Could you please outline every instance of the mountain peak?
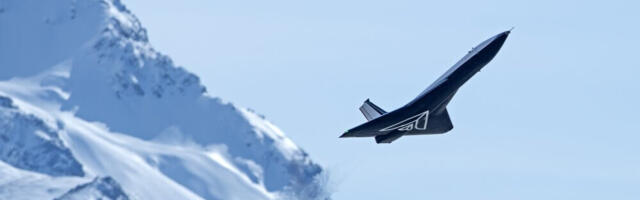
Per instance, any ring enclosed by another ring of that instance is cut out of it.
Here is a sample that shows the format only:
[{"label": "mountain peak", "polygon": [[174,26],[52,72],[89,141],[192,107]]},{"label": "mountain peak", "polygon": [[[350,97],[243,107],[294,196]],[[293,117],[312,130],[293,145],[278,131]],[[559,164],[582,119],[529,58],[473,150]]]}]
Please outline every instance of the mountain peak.
[{"label": "mountain peak", "polygon": [[[166,197],[221,199],[270,199],[284,195],[302,199],[323,198],[326,194],[322,180],[325,171],[278,128],[253,112],[210,96],[196,75],[174,64],[171,58],[156,51],[149,42],[146,30],[135,16],[118,0],[91,0],[85,1],[67,0],[34,3],[30,0],[9,0],[0,3],[0,63],[6,73],[0,74],[0,80],[12,78],[11,81],[0,82],[0,94],[21,104],[16,108],[36,110],[34,117],[54,120],[60,123],[60,139],[87,172],[83,176],[110,176],[117,180],[128,194],[146,199],[152,199],[160,194],[149,191],[163,190]],[[178,138],[188,141],[189,145],[178,143],[168,144],[155,142],[160,138]],[[165,184],[160,189],[151,185],[139,185],[135,180],[152,181]],[[42,93],[52,91],[61,98],[44,98]],[[68,74],[52,80],[46,79],[54,73]],[[0,105],[14,105],[11,101],[0,99]],[[56,72],[55,68],[65,72]]]}]

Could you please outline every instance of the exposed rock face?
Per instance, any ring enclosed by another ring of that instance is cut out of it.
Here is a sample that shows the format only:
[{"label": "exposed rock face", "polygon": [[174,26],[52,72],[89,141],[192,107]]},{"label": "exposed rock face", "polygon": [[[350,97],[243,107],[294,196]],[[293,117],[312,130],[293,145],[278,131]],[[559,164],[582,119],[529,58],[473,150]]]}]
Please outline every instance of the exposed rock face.
[{"label": "exposed rock face", "polygon": [[58,135],[58,130],[52,128],[47,125],[40,119],[34,116],[20,112],[9,97],[0,96],[0,160],[1,160],[18,168],[42,173],[54,176],[84,176],[82,165],[74,158],[69,149],[65,147]]},{"label": "exposed rock face", "polygon": [[97,177],[92,181],[88,183],[80,185],[70,190],[66,193],[60,197],[53,200],[130,200],[129,196],[125,193],[121,186],[111,177]]}]

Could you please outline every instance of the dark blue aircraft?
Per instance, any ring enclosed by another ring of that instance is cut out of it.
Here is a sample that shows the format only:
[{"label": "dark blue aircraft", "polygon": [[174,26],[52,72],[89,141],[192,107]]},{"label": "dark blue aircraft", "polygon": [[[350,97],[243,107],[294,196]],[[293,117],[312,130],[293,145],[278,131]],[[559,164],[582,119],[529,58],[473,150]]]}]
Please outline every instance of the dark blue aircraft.
[{"label": "dark blue aircraft", "polygon": [[476,46],[466,55],[413,100],[404,106],[391,112],[387,112],[374,104],[367,99],[359,109],[369,121],[349,130],[339,137],[375,137],[376,143],[390,143],[404,135],[442,134],[450,131],[453,127],[448,113],[446,107],[459,88],[475,74],[495,57],[510,33],[511,29],[492,37]]}]

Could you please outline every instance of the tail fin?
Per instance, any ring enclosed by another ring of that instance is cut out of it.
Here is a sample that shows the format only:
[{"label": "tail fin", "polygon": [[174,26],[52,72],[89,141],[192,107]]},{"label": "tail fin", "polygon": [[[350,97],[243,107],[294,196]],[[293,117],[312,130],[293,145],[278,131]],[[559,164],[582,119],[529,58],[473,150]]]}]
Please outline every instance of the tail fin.
[{"label": "tail fin", "polygon": [[360,110],[368,121],[370,121],[383,115],[387,113],[387,112],[382,109],[371,102],[370,102],[368,98],[359,109],[361,109]]}]

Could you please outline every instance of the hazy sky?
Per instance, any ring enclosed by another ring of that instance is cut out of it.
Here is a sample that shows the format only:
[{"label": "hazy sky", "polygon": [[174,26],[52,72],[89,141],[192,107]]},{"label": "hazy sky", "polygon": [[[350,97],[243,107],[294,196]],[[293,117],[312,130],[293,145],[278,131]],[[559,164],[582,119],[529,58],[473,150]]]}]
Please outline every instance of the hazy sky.
[{"label": "hazy sky", "polygon": [[[245,107],[253,108],[283,129],[291,138],[331,172],[336,199],[640,199],[640,194],[640,116],[639,50],[640,46],[640,1],[440,1],[433,3],[422,1],[331,0],[315,1],[276,0],[272,1],[140,0],[123,0],[148,29],[151,42],[160,51],[171,56],[174,61],[199,75],[211,94]],[[459,91],[448,107],[455,128],[448,134],[404,137],[389,145],[376,145],[373,138],[337,139],[342,132],[365,121],[357,108],[367,97],[386,110],[396,109],[413,98],[478,43],[513,26],[514,30],[497,56]]]}]

